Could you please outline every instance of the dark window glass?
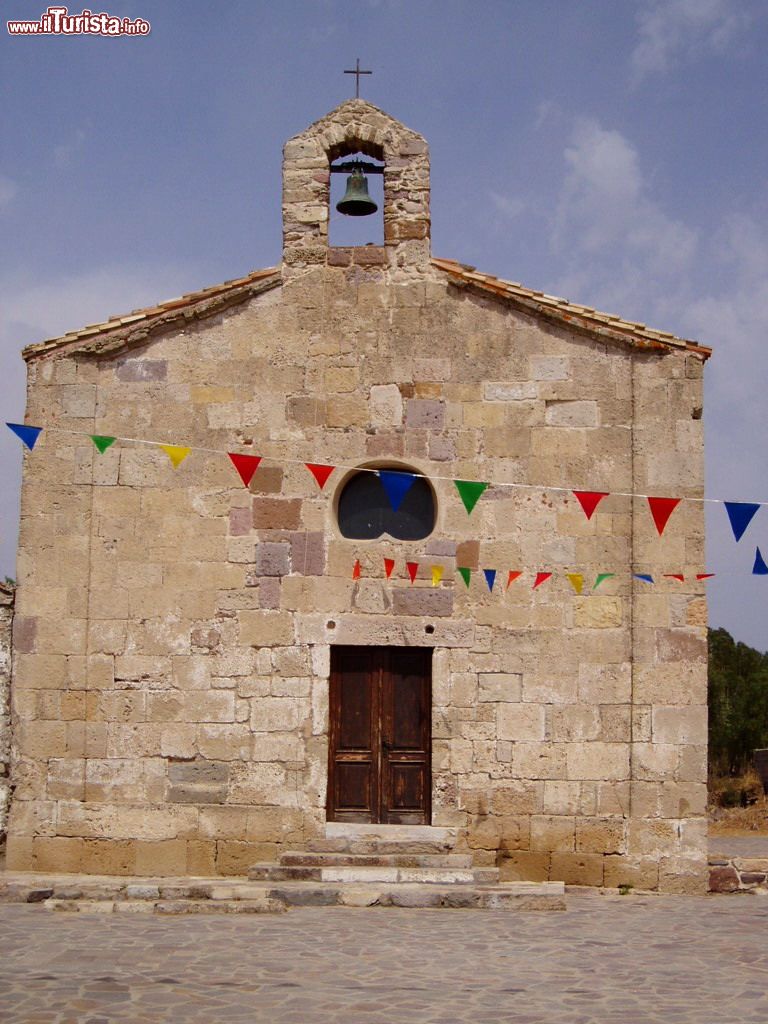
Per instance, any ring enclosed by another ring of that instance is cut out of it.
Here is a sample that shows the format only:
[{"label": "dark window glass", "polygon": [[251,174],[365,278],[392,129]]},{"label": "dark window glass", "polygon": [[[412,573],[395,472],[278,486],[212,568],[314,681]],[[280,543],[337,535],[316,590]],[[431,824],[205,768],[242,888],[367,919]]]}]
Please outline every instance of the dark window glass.
[{"label": "dark window glass", "polygon": [[338,504],[338,523],[342,535],[351,539],[375,539],[385,534],[400,540],[417,540],[427,537],[434,529],[436,514],[434,498],[431,488],[423,477],[417,477],[405,495],[398,509],[394,511],[386,492],[377,474],[370,472],[361,472],[351,477],[342,490]]}]

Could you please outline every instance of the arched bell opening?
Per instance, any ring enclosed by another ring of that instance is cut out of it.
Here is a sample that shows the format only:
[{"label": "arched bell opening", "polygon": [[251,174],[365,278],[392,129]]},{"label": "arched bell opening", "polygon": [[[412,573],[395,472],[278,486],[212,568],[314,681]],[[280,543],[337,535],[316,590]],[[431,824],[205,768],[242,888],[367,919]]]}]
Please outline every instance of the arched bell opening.
[{"label": "arched bell opening", "polygon": [[384,242],[384,164],[380,147],[355,143],[360,148],[336,147],[329,154],[330,178],[329,229],[329,246],[336,247],[382,246]]}]

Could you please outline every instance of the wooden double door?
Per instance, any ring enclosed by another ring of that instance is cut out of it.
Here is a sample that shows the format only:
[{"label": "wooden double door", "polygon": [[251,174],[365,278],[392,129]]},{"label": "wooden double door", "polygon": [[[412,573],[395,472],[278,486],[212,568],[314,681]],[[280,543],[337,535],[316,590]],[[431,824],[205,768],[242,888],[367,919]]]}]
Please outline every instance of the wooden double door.
[{"label": "wooden double door", "polygon": [[430,824],[431,772],[431,648],[337,646],[331,648],[329,769],[327,820],[367,823]]}]

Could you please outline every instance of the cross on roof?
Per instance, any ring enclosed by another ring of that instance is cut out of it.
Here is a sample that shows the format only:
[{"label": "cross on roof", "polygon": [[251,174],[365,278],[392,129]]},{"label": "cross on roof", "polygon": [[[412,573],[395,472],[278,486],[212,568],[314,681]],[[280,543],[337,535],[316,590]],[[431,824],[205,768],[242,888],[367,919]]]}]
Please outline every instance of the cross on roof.
[{"label": "cross on roof", "polygon": [[359,56],[356,60],[356,68],[351,70],[344,70],[344,74],[354,74],[356,77],[356,98],[359,98],[359,87],[360,75],[371,75],[373,72],[369,70],[361,70]]}]

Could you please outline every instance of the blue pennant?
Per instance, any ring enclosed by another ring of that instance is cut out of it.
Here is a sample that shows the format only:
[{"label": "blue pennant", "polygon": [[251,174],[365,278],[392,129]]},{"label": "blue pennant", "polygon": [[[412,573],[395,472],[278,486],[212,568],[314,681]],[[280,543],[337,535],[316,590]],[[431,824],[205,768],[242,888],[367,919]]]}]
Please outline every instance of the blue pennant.
[{"label": "blue pennant", "polygon": [[493,569],[484,569],[483,571],[488,587],[489,591],[492,591],[495,581],[497,570]]},{"label": "blue pennant", "polygon": [[752,572],[755,575],[768,575],[768,566],[765,562],[758,546],[756,550],[754,565]]},{"label": "blue pennant", "polygon": [[752,519],[760,507],[759,503],[730,502],[726,501],[724,503],[736,541],[738,542],[744,534]]},{"label": "blue pennant", "polygon": [[398,510],[405,496],[413,484],[417,476],[413,474],[396,471],[378,470],[378,475],[385,490],[394,512]]},{"label": "blue pennant", "polygon": [[653,584],[654,582],[652,575],[648,574],[640,574],[634,573],[634,577],[646,583]]},{"label": "blue pennant", "polygon": [[28,449],[32,450],[43,428],[12,423],[7,422],[6,424],[20,439]]}]

